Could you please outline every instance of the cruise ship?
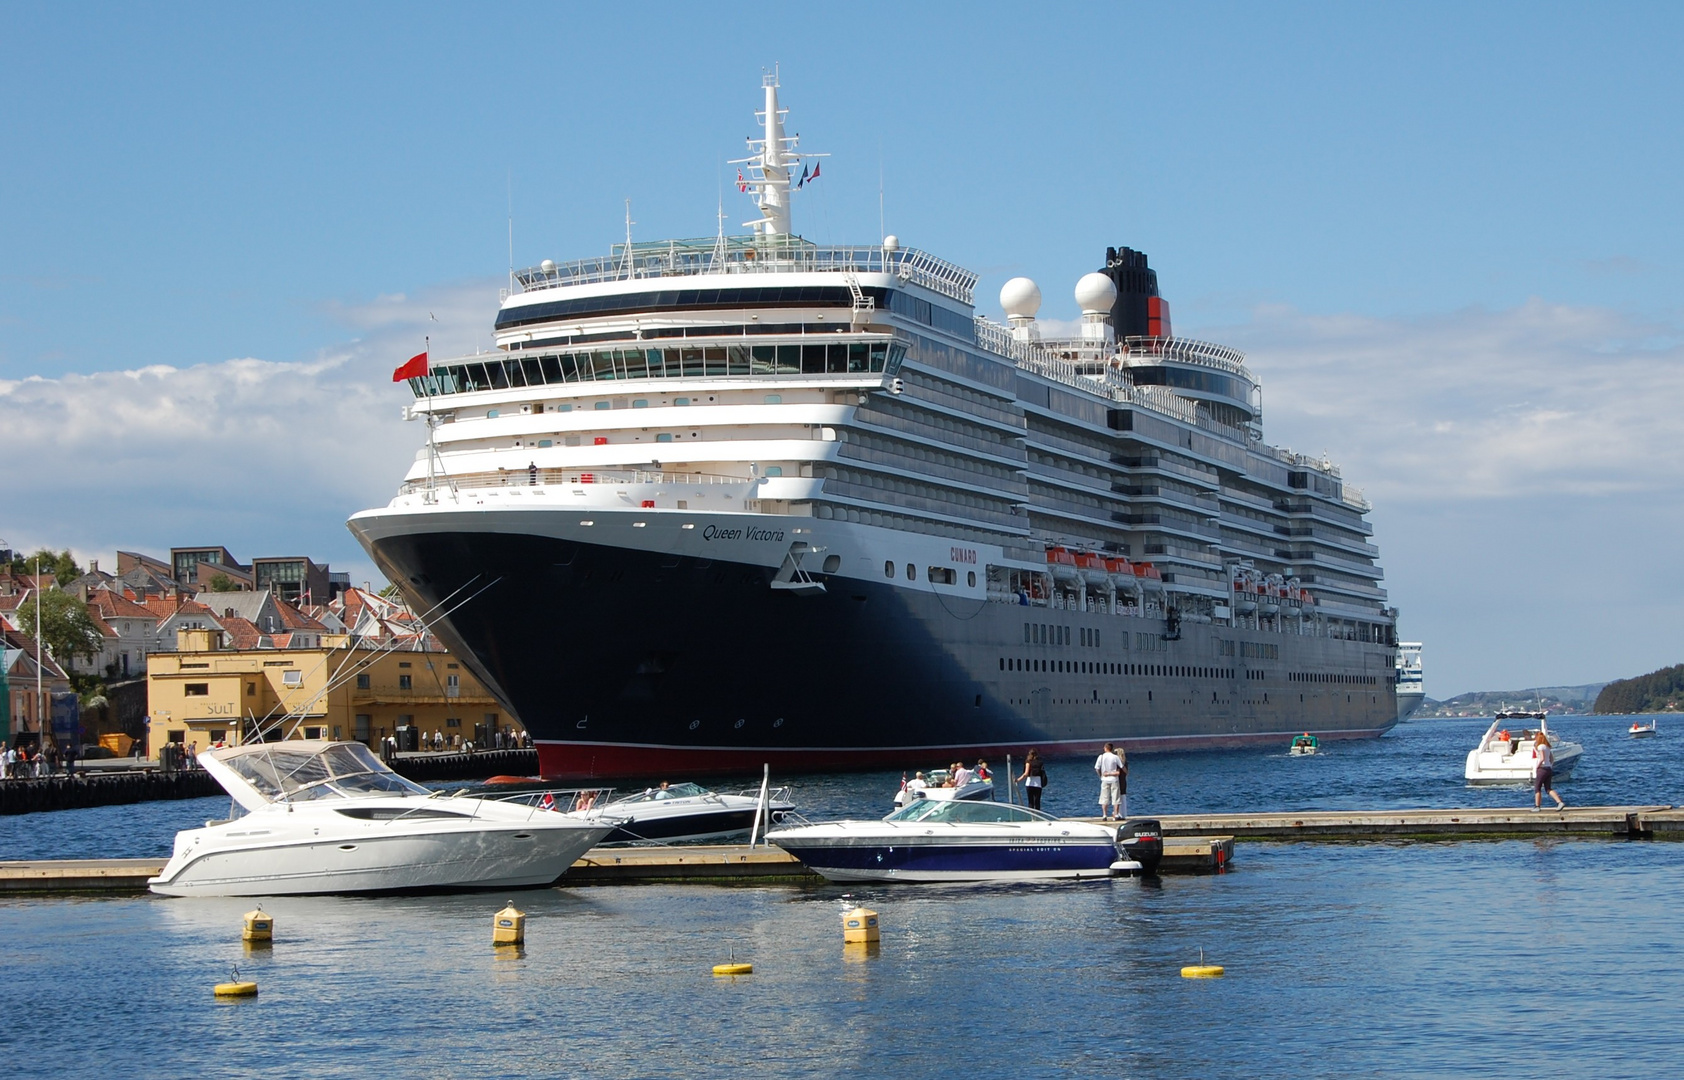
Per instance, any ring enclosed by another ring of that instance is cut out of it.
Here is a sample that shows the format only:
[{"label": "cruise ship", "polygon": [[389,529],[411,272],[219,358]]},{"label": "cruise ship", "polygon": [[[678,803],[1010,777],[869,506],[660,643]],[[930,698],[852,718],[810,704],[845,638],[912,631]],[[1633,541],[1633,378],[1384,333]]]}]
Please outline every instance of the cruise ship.
[{"label": "cruise ship", "polygon": [[1106,740],[1148,751],[1381,735],[1397,722],[1396,611],[1387,605],[1365,500],[1332,463],[1264,443],[1260,383],[1237,350],[1177,336],[1146,254],[1106,247],[1099,270],[1072,273],[1080,325],[1043,334],[1038,284],[1015,277],[1000,292],[1005,323],[976,313],[976,274],[890,236],[859,246],[816,245],[792,231],[792,208],[823,164],[787,132],[777,77],[770,76],[738,185],[756,208],[744,235],[647,242],[625,241],[606,254],[512,273],[489,352],[407,366],[408,414],[427,434],[394,499],[348,523],[379,567],[533,734],[544,776],[560,779],[887,767],[982,756],[1090,753]]}]

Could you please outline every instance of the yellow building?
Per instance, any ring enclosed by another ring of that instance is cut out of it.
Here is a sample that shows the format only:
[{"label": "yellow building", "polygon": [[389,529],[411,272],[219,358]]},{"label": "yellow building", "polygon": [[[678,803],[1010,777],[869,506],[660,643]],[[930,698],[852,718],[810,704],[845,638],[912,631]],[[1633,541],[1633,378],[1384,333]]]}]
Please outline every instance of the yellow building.
[{"label": "yellow building", "polygon": [[177,651],[152,653],[148,658],[148,756],[155,756],[164,742],[178,742],[199,752],[220,742],[237,743],[256,739],[260,732],[280,731],[266,737],[350,739],[378,748],[381,740],[408,725],[430,737],[436,730],[450,740],[473,740],[481,747],[491,745],[497,731],[519,731],[519,726],[462,664],[446,652],[386,651],[366,643],[352,648],[346,635],[321,635],[321,647],[237,650],[225,647],[225,633],[214,629],[179,630]]}]

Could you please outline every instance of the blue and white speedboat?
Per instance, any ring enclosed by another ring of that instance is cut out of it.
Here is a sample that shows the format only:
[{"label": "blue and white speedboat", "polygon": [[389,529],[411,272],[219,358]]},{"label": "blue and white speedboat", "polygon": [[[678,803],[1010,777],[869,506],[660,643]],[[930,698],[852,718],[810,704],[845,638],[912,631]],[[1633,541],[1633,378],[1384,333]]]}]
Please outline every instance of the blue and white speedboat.
[{"label": "blue and white speedboat", "polygon": [[772,830],[766,838],[830,881],[957,882],[1102,878],[1140,869],[1138,864],[1121,858],[1114,829],[1102,825],[1062,820],[1026,807],[988,801],[920,799],[878,821],[841,821]]}]

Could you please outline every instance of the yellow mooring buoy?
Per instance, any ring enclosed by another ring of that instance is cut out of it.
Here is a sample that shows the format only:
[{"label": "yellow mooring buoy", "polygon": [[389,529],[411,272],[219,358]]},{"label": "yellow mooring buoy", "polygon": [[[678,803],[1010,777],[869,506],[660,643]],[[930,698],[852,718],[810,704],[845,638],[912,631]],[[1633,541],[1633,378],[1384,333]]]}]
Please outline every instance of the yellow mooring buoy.
[{"label": "yellow mooring buoy", "polygon": [[712,965],[712,974],[716,977],[746,975],[753,973],[753,964],[744,962],[740,963],[734,960],[734,947],[729,954],[728,963]]},{"label": "yellow mooring buoy", "polygon": [[517,910],[511,902],[494,916],[493,944],[498,946],[509,945],[522,945],[524,941],[524,926],[525,914]]},{"label": "yellow mooring buoy", "polygon": [[230,981],[214,985],[214,994],[218,997],[239,997],[256,996],[258,992],[257,984],[253,981],[241,980],[237,967],[232,969]]},{"label": "yellow mooring buoy", "polygon": [[843,913],[842,918],[845,944],[880,942],[879,916],[877,912],[861,907],[856,907]]},{"label": "yellow mooring buoy", "polygon": [[243,921],[242,940],[248,944],[263,945],[271,944],[273,937],[273,919],[259,907],[244,914]]},{"label": "yellow mooring buoy", "polygon": [[1200,963],[1196,965],[1189,965],[1181,968],[1181,977],[1186,978],[1215,978],[1222,977],[1225,972],[1224,967],[1219,965],[1209,965],[1204,963],[1204,955],[1201,947],[1200,952]]}]

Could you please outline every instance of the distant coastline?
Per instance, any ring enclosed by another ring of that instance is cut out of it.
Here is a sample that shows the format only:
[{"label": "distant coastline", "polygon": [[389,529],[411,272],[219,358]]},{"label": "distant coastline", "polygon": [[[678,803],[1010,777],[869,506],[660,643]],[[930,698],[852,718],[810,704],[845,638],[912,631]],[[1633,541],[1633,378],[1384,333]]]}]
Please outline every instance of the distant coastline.
[{"label": "distant coastline", "polygon": [[1546,710],[1553,715],[1570,715],[1597,712],[1596,702],[1606,683],[1594,683],[1577,686],[1540,687],[1497,691],[1479,691],[1462,694],[1442,701],[1426,698],[1411,719],[1488,717],[1506,709]]}]

